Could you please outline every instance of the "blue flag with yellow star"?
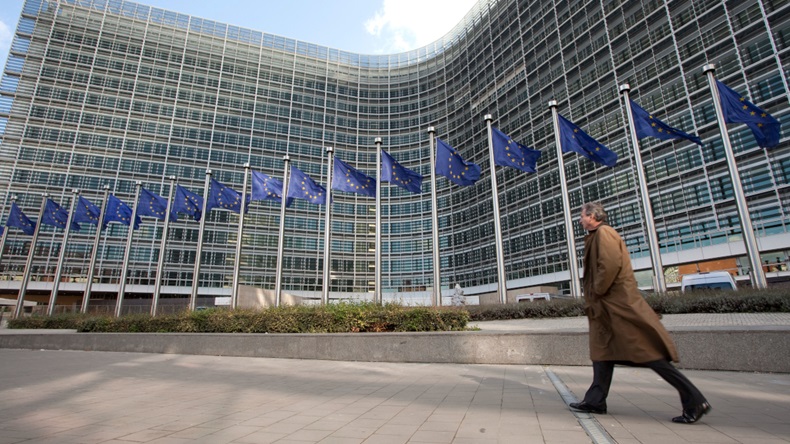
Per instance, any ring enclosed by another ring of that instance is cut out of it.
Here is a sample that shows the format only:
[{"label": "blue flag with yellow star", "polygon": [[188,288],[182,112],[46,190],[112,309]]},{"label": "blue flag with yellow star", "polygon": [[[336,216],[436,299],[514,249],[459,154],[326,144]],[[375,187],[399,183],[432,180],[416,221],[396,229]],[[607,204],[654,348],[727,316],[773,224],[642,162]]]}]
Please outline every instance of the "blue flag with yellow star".
[{"label": "blue flag with yellow star", "polygon": [[436,138],[437,145],[436,160],[436,173],[444,176],[457,185],[466,186],[472,185],[480,178],[481,172],[481,168],[477,165],[473,163],[465,161],[456,150],[440,139]]},{"label": "blue flag with yellow star", "polygon": [[137,212],[139,216],[148,216],[156,218],[160,220],[165,220],[166,213],[168,208],[168,203],[166,199],[144,188],[141,188],[140,196],[138,202]]},{"label": "blue flag with yellow star", "polygon": [[637,135],[637,139],[641,139],[647,137],[654,137],[662,140],[677,139],[686,139],[702,146],[703,144],[700,138],[681,131],[670,126],[653,116],[633,101],[629,99]]},{"label": "blue flag with yellow star", "polygon": [[376,184],[375,180],[357,170],[336,157],[333,168],[332,189],[360,194],[372,197],[376,197]]},{"label": "blue flag with yellow star", "polygon": [[413,193],[421,194],[421,187],[423,176],[413,171],[402,166],[390,155],[386,151],[381,150],[382,159],[381,172],[381,180],[395,184]]},{"label": "blue flag with yellow star", "polygon": [[[273,200],[277,202],[282,202],[282,195],[283,183],[277,179],[271,177],[263,173],[252,170],[252,185],[251,200]],[[286,202],[286,206],[290,206],[292,199],[288,198]]]},{"label": "blue flag with yellow star", "polygon": [[79,196],[78,201],[75,208],[73,221],[76,223],[81,222],[98,225],[100,214],[100,209],[86,198]]},{"label": "blue flag with yellow star", "polygon": [[[241,204],[242,198],[240,193],[223,184],[212,178],[210,182],[210,188],[209,195],[206,207],[206,213],[210,212],[214,208],[220,208],[229,210],[238,213],[241,211]],[[247,207],[250,201],[250,197],[248,194],[245,204],[245,214],[247,211]]]},{"label": "blue flag with yellow star", "polygon": [[[68,211],[63,208],[51,199],[47,199],[41,221],[42,223],[60,228],[65,229],[67,222],[68,224],[69,216]],[[81,227],[76,222],[72,221],[70,229],[74,231],[80,231]]]},{"label": "blue flag with yellow star", "polygon": [[195,221],[201,220],[203,201],[203,197],[196,194],[177,184],[171,208],[171,221],[178,221],[178,213],[184,213],[190,216],[192,216]]},{"label": "blue flag with yellow star", "polygon": [[[106,211],[104,216],[103,227],[106,227],[109,222],[117,222],[129,226],[132,218],[133,211],[129,206],[110,193],[108,200]],[[134,225],[134,229],[138,229],[141,223],[141,220],[139,216],[135,216]]]},{"label": "blue flag with yellow star", "polygon": [[517,143],[497,128],[492,127],[492,141],[495,164],[514,168],[525,172],[532,173],[536,173],[536,163],[541,155],[540,151],[532,149],[524,145]]},{"label": "blue flag with yellow star", "polygon": [[5,225],[7,227],[13,227],[20,228],[26,235],[34,235],[36,224],[29,219],[14,202],[12,202],[9,215]]},{"label": "blue flag with yellow star", "polygon": [[780,134],[780,122],[765,111],[750,102],[736,92],[717,80],[716,82],[721,101],[722,109],[726,123],[745,123],[752,131],[760,147],[767,148],[775,147],[779,144]]},{"label": "blue flag with yellow star", "polygon": [[326,189],[318,184],[306,174],[293,165],[291,167],[291,176],[288,188],[287,197],[303,199],[307,200],[311,203],[321,205],[326,204]]},{"label": "blue flag with yellow star", "polygon": [[558,115],[560,136],[562,152],[575,152],[597,163],[613,168],[617,160],[617,154],[584,132],[577,126],[566,119],[562,115]]}]

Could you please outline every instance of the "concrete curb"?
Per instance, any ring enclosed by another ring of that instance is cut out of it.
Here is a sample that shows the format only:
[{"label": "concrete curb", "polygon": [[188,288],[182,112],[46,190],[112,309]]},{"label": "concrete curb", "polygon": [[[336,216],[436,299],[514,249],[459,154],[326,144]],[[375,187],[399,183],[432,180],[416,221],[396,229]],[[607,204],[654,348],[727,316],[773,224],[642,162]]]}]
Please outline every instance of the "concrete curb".
[{"label": "concrete curb", "polygon": [[[99,333],[7,331],[0,335],[0,348],[21,349],[104,351],[198,355],[381,362],[542,365],[589,365],[587,333],[582,331],[552,331],[510,332],[361,333],[345,334],[274,334],[146,333]],[[790,327],[760,327],[723,328],[719,327],[676,329],[670,332],[680,352],[680,368],[706,370],[749,371],[790,373]]]}]

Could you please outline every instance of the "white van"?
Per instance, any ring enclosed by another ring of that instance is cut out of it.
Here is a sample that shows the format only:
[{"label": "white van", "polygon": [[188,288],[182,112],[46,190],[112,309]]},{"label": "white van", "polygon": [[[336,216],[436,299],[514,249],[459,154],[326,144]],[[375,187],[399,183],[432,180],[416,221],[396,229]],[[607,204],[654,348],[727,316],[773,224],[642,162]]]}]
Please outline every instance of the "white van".
[{"label": "white van", "polygon": [[696,290],[735,290],[737,287],[734,278],[729,272],[721,271],[706,272],[684,275],[682,276],[681,287],[681,292]]}]

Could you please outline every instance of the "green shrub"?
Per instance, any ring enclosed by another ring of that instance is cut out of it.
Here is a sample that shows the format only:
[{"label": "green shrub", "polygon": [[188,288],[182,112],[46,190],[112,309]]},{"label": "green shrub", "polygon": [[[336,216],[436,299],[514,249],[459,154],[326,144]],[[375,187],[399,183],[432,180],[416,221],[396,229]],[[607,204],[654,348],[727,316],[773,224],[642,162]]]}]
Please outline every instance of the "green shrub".
[{"label": "green shrub", "polygon": [[463,330],[469,320],[469,314],[464,309],[420,307],[407,307],[397,304],[352,303],[344,302],[319,306],[282,306],[262,310],[214,308],[196,311],[186,311],[180,314],[154,317],[146,314],[138,314],[119,317],[73,314],[54,317],[38,316],[23,317],[9,322],[9,328],[69,328],[84,332],[178,332],[201,333],[324,333],[357,332],[428,331]]},{"label": "green shrub", "polygon": [[[408,307],[395,303],[384,304],[343,302],[316,306],[293,306],[287,305],[260,310],[216,308],[164,316],[130,315],[117,318],[105,315],[60,314],[55,316],[32,316],[9,320],[8,328],[73,329],[84,332],[178,332],[201,333],[311,333],[453,331],[465,329],[469,321],[474,321],[584,316],[582,299],[553,299],[548,301],[515,304],[457,307]],[[790,288],[773,288],[766,290],[742,289],[735,292],[696,292],[680,294],[649,294],[645,299],[659,314],[696,313],[727,313],[790,312]]]},{"label": "green shrub", "polygon": [[467,307],[470,313],[470,320],[475,321],[538,318],[572,317],[584,315],[583,306],[583,301],[579,299],[555,299],[547,301],[539,301],[500,305],[470,306]]}]

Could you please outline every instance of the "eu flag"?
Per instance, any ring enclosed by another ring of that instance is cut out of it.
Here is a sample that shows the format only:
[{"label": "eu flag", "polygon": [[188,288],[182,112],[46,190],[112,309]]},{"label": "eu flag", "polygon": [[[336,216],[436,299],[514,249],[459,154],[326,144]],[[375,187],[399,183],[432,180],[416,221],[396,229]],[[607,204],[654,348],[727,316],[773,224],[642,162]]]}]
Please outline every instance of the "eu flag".
[{"label": "eu flag", "polygon": [[769,148],[777,146],[780,138],[780,122],[765,111],[750,102],[736,92],[717,80],[716,82],[721,100],[721,104],[724,116],[725,122],[730,123],[745,123],[752,131],[760,147]]},{"label": "eu flag", "polygon": [[540,151],[532,149],[524,145],[517,143],[501,131],[492,126],[492,141],[495,163],[498,165],[511,167],[525,172],[532,173],[536,173],[536,162],[541,155]]},{"label": "eu flag", "polygon": [[79,196],[76,206],[73,221],[75,222],[81,222],[98,225],[100,214],[100,209],[86,198]]},{"label": "eu flag", "polygon": [[617,154],[610,150],[605,146],[584,132],[577,126],[566,119],[562,115],[558,115],[561,145],[562,152],[575,152],[582,155],[595,162],[613,168],[617,160]]},{"label": "eu flag", "polygon": [[[283,183],[277,179],[271,177],[263,173],[252,170],[252,185],[251,200],[273,200],[277,202],[282,202],[282,195]],[[285,206],[290,206],[292,199],[288,198]]]},{"label": "eu flag", "polygon": [[291,177],[288,188],[287,197],[291,197],[308,200],[312,204],[322,205],[326,203],[326,189],[318,184],[309,176],[294,166],[291,166]]},{"label": "eu flag", "polygon": [[[68,224],[69,215],[67,211],[51,199],[47,199],[45,204],[44,213],[41,219],[41,223],[65,229],[67,222]],[[71,230],[76,231],[80,231],[81,227],[76,222],[72,221],[71,226]]]},{"label": "eu flag", "polygon": [[360,194],[372,197],[376,197],[376,184],[375,180],[360,172],[343,161],[339,159],[335,158],[333,172],[332,189]]},{"label": "eu flag", "polygon": [[390,155],[386,151],[382,150],[381,180],[393,183],[413,193],[421,194],[421,186],[423,177],[419,174],[402,166]]},{"label": "eu flag", "polygon": [[148,216],[156,218],[160,220],[164,220],[168,207],[168,203],[166,199],[144,188],[141,188],[137,211],[138,216]]},{"label": "eu flag", "polygon": [[[242,197],[240,193],[212,178],[206,208],[206,213],[210,212],[214,208],[226,209],[236,213],[240,213]],[[245,207],[245,214],[250,200],[249,196],[247,196]]]},{"label": "eu flag", "polygon": [[195,221],[201,220],[203,202],[203,198],[196,194],[177,184],[171,209],[171,221],[178,221],[178,213],[181,212],[193,217]]},{"label": "eu flag", "polygon": [[481,169],[478,165],[464,160],[456,150],[441,140],[437,138],[436,167],[436,173],[444,176],[458,185],[465,186],[473,185],[480,177]]},{"label": "eu flag", "polygon": [[637,139],[641,139],[647,137],[654,137],[662,140],[677,139],[686,139],[702,146],[703,144],[700,138],[681,131],[670,126],[651,115],[632,100],[629,99],[637,135]]},{"label": "eu flag", "polygon": [[[117,222],[129,226],[132,218],[132,210],[129,206],[113,195],[110,194],[108,199],[106,211],[104,217],[103,225],[105,228],[109,222]],[[140,216],[135,216],[134,229],[138,229],[141,222]]]},{"label": "eu flag", "polygon": [[29,219],[18,207],[15,202],[12,202],[10,212],[6,223],[6,227],[13,227],[20,228],[26,235],[34,235],[36,224]]}]

